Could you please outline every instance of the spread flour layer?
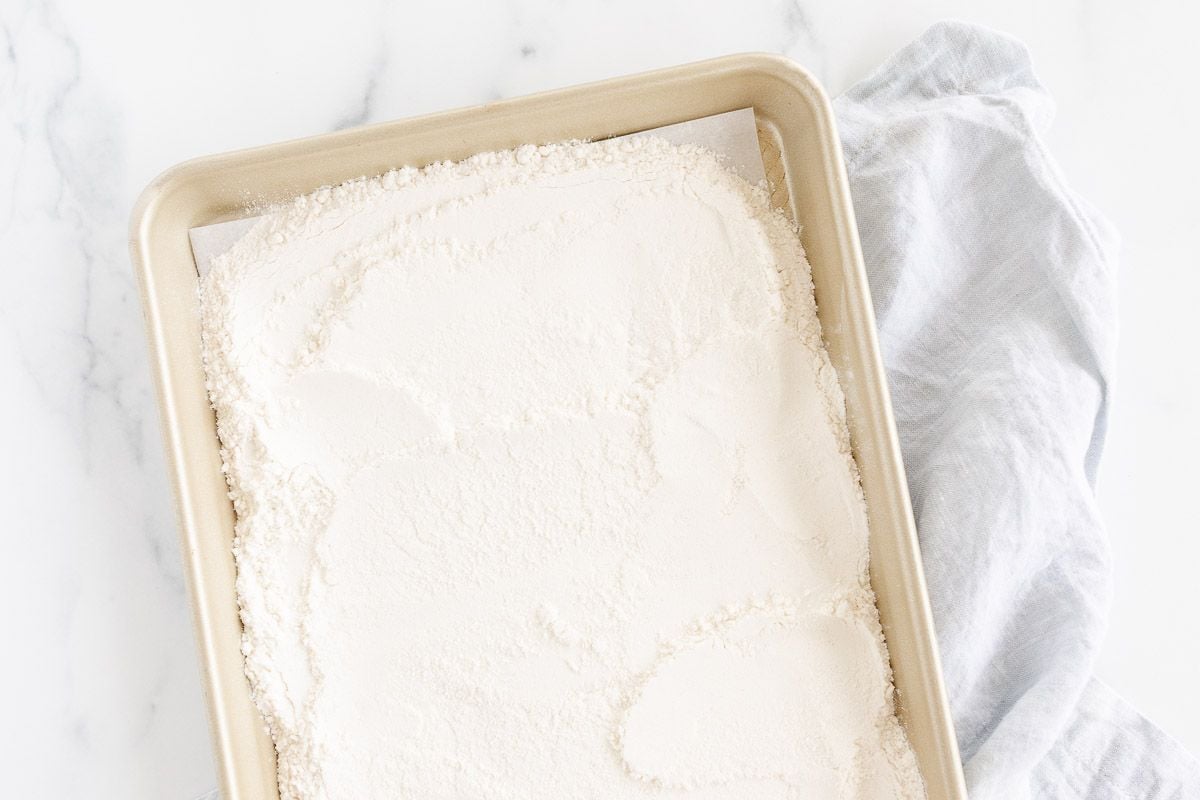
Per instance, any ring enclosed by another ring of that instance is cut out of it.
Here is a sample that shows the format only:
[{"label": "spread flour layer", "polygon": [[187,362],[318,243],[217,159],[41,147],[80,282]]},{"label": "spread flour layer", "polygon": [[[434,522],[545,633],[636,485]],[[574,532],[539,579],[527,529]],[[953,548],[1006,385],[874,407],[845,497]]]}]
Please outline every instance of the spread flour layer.
[{"label": "spread flour layer", "polygon": [[267,216],[213,265],[201,284],[204,355],[237,522],[235,547],[246,672],[277,749],[281,797],[439,800],[922,798],[924,793],[911,749],[893,712],[891,674],[870,586],[866,513],[848,443],[841,390],[822,344],[809,271],[796,229],[765,196],[704,150],[648,138],[521,148],[325,188]]}]

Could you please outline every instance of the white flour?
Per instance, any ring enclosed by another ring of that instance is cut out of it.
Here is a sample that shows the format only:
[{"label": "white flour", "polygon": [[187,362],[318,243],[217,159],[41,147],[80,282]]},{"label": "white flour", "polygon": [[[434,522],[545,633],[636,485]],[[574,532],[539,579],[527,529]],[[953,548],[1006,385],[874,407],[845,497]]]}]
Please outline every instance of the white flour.
[{"label": "white flour", "polygon": [[913,753],[893,713],[891,675],[868,581],[866,515],[847,442],[842,396],[821,342],[807,264],[795,231],[765,197],[703,150],[638,139],[519,149],[323,189],[264,219],[211,269],[201,285],[205,356],[237,521],[236,553],[247,673],[277,746],[282,798],[408,798],[428,800],[923,798]]}]

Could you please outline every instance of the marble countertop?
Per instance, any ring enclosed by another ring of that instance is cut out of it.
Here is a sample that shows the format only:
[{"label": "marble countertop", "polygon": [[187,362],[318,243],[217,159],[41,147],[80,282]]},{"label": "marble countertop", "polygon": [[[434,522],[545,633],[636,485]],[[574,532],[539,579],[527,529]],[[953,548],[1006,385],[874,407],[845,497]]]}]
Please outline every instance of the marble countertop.
[{"label": "marble countertop", "polygon": [[1193,350],[1200,328],[1193,306],[1200,293],[1200,260],[1192,243],[1200,172],[1200,104],[1195,102],[1193,37],[1200,10],[1178,3],[1066,2],[893,2],[649,3],[631,0],[573,6],[530,0],[425,3],[406,7],[350,0],[321,16],[299,17],[288,2],[107,3],[3,1],[0,5],[0,364],[6,390],[0,395],[4,556],[0,561],[0,595],[9,614],[3,660],[5,796],[196,799],[216,784],[135,285],[126,252],[127,217],[138,192],[156,173],[186,158],[741,51],[782,52],[809,67],[836,95],[935,20],[951,15],[1003,29],[1026,41],[1060,111],[1049,141],[1073,186],[1113,218],[1125,238],[1121,282],[1122,332],[1114,414],[1099,489],[1116,556],[1116,601],[1098,673],[1193,751],[1200,751],[1200,694],[1194,689],[1200,626],[1179,623],[1195,605],[1195,564],[1200,561],[1200,529],[1192,516],[1200,446],[1200,373]]}]

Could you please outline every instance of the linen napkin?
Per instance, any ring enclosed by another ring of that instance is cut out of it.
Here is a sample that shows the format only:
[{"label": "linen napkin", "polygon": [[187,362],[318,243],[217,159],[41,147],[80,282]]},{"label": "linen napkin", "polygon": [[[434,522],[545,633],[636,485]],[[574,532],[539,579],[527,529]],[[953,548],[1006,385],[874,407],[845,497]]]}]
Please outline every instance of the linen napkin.
[{"label": "linen napkin", "polygon": [[1118,239],[1106,220],[1070,190],[1040,138],[1053,116],[1052,101],[1034,75],[1027,49],[1011,38],[974,25],[939,22],[834,102],[919,533],[942,661],[970,794],[974,798],[1200,798],[1200,766],[1184,748],[1139,716],[1091,673],[1104,632],[1111,585],[1109,552],[1093,489],[1104,437],[1116,329],[1115,278]]}]

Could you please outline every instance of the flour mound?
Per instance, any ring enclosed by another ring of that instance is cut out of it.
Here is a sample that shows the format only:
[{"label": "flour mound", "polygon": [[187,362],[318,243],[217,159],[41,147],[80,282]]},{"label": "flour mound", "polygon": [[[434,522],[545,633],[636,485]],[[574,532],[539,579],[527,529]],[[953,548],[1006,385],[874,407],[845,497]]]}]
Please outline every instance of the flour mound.
[{"label": "flour mound", "polygon": [[869,583],[866,513],[848,443],[841,392],[822,343],[808,266],[795,227],[753,187],[704,150],[649,138],[531,147],[391,173],[316,191],[267,216],[214,265],[201,284],[204,359],[237,521],[235,550],[247,676],[277,749],[282,798],[696,799],[922,798],[924,793],[912,751],[894,714],[890,669]]}]

